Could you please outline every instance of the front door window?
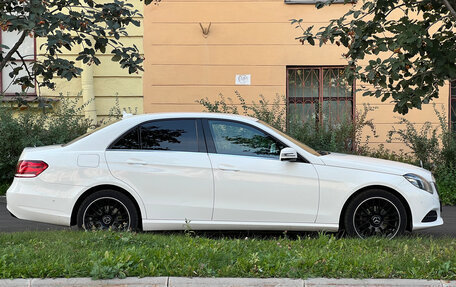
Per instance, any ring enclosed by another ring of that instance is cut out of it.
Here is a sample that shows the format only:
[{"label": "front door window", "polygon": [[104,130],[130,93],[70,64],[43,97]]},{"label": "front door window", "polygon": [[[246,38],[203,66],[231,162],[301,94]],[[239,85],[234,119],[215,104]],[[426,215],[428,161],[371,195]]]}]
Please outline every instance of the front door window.
[{"label": "front door window", "polygon": [[273,158],[279,159],[280,152],[285,146],[277,141],[273,138],[258,129],[251,126],[236,122],[219,120],[209,120],[209,125],[217,154],[223,154],[258,157]]}]

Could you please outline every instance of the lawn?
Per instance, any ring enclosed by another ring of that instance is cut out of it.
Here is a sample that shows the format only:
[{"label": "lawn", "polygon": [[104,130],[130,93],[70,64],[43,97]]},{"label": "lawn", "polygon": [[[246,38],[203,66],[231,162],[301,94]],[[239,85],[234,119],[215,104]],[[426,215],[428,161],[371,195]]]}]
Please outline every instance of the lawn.
[{"label": "lawn", "polygon": [[338,239],[329,235],[295,235],[291,237],[280,234],[248,236],[247,232],[236,236],[198,233],[197,235],[177,233],[128,233],[65,231],[46,232],[0,233],[0,278],[61,277],[79,277],[106,278],[132,276],[238,277],[273,277],[306,278],[311,277],[395,278],[456,279],[456,240],[449,238],[416,237],[410,236],[391,240],[376,238],[364,240],[346,238]]}]

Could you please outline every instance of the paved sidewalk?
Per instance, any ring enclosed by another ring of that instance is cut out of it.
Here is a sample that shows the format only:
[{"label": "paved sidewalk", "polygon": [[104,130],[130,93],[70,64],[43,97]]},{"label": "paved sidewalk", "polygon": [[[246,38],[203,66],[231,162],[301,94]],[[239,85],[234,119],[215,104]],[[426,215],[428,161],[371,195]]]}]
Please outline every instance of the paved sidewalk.
[{"label": "paved sidewalk", "polygon": [[397,287],[411,286],[421,287],[428,286],[437,287],[456,286],[456,281],[430,280],[398,279],[335,279],[317,278],[304,280],[300,279],[281,279],[227,278],[194,278],[172,277],[157,277],[135,278],[131,277],[124,279],[98,280],[93,280],[89,278],[47,279],[26,279],[0,280],[0,287],[6,286],[17,287],[55,287],[60,286],[71,287],[94,286],[139,287],[191,287],[195,286],[208,287],[272,287],[296,287],[337,286],[346,287],[351,286],[355,287],[364,286],[399,286]]}]

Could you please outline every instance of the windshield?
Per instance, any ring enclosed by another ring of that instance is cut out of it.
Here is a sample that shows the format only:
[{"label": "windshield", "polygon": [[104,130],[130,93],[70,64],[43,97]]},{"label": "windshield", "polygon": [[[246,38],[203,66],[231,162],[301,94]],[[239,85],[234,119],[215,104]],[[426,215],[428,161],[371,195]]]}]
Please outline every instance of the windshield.
[{"label": "windshield", "polygon": [[121,120],[119,119],[100,126],[94,129],[91,129],[86,133],[78,137],[67,143],[62,145],[63,147],[66,146],[70,145],[92,134],[97,131],[102,129],[115,123]]},{"label": "windshield", "polygon": [[279,130],[260,120],[257,122],[259,122],[264,125],[265,125],[273,130],[288,140],[292,142],[301,148],[315,156],[319,156],[322,155],[310,147],[299,141],[293,138]]}]

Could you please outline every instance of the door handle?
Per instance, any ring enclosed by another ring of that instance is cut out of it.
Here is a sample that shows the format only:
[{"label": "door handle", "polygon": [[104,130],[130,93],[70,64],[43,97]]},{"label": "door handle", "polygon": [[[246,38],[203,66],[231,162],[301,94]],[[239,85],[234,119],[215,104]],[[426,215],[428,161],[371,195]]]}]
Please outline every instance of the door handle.
[{"label": "door handle", "polygon": [[127,164],[132,165],[145,165],[148,164],[144,161],[139,160],[135,159],[130,159],[126,161]]},{"label": "door handle", "polygon": [[221,165],[217,168],[222,171],[227,171],[236,172],[241,171],[233,166],[229,165]]}]

